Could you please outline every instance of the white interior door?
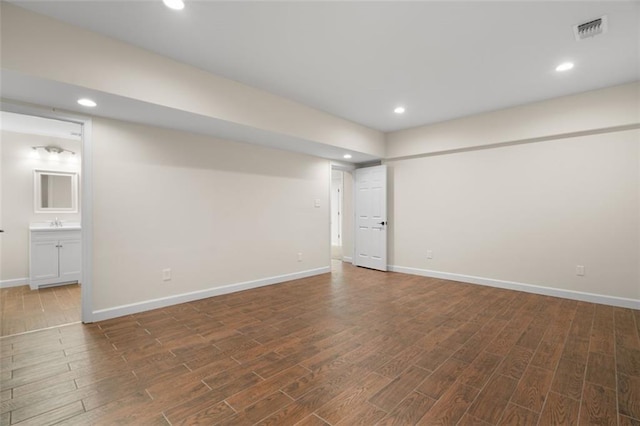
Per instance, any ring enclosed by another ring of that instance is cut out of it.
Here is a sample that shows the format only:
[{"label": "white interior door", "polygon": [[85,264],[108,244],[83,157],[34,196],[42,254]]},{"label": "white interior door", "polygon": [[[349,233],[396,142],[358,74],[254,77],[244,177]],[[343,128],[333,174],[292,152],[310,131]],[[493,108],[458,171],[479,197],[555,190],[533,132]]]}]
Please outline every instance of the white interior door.
[{"label": "white interior door", "polygon": [[356,228],[355,255],[354,265],[385,271],[387,270],[387,169],[385,165],[370,167],[355,170],[355,183],[356,201],[355,206]]}]

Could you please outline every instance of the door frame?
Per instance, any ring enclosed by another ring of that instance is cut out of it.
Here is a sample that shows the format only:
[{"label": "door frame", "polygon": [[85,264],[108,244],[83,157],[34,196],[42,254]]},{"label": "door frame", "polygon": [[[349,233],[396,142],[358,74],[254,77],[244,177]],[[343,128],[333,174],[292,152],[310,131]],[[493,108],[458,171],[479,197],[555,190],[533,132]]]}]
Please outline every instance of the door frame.
[{"label": "door frame", "polygon": [[[344,171],[336,170],[332,170],[331,191],[331,199],[330,212],[331,216],[332,238],[331,243],[333,247],[334,237],[335,237],[341,247],[343,238],[342,231],[343,220],[342,219],[343,212],[344,184]],[[336,181],[334,178],[334,172],[339,174],[340,177],[337,188],[333,186]],[[334,213],[338,213],[336,217],[334,217]],[[334,225],[334,219],[336,219],[336,223]],[[334,232],[334,228],[336,232]]]},{"label": "door frame", "polygon": [[[332,258],[331,245],[332,238],[331,229],[332,203],[331,191],[332,175],[331,171],[335,170],[345,172],[351,176],[352,186],[355,178],[354,173],[356,167],[354,164],[335,161],[330,161],[328,174],[329,196],[329,265],[330,267]],[[355,251],[354,239],[356,230],[352,229],[351,232],[352,249],[350,255],[353,263],[354,249]],[[351,202],[353,207],[355,200],[355,193],[352,193]],[[344,190],[342,195],[343,199],[343,212],[344,210]],[[340,261],[344,262],[345,253],[343,250],[343,259]],[[342,237],[344,237],[344,227],[342,227]],[[343,189],[344,187],[344,183],[345,175],[343,175]],[[342,246],[344,251],[344,238],[342,238],[343,245]],[[352,207],[352,213],[355,215],[355,210]],[[340,220],[344,220],[342,215]],[[351,219],[355,220],[355,216],[354,217]]]},{"label": "door frame", "polygon": [[93,183],[92,126],[92,121],[91,117],[59,110],[55,108],[28,104],[6,99],[0,99],[0,110],[14,113],[77,123],[82,126],[81,149],[81,173],[80,186],[81,192],[80,196],[82,252],[81,316],[83,324],[93,322],[92,284],[93,270],[93,195],[92,187]]}]

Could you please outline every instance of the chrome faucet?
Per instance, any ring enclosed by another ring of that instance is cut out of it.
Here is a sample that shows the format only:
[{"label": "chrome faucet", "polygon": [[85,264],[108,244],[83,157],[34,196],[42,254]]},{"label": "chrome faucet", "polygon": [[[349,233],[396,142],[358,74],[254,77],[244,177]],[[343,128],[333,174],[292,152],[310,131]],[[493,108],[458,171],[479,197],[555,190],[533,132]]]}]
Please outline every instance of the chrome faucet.
[{"label": "chrome faucet", "polygon": [[50,226],[53,227],[62,227],[62,221],[57,218],[59,217],[56,217],[55,220],[52,220]]}]

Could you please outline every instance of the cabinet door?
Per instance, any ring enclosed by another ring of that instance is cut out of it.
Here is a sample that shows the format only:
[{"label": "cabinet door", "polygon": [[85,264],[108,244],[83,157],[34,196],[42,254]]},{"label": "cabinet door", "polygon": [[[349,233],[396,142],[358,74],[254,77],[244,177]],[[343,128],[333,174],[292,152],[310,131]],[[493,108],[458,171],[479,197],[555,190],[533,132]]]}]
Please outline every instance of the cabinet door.
[{"label": "cabinet door", "polygon": [[58,259],[58,241],[40,241],[38,242],[32,242],[31,254],[32,258],[31,265],[31,280],[36,281],[52,279],[58,277],[59,268]]},{"label": "cabinet door", "polygon": [[59,242],[60,247],[59,252],[59,263],[60,267],[59,269],[60,281],[80,281],[81,277],[81,240],[64,240]]}]

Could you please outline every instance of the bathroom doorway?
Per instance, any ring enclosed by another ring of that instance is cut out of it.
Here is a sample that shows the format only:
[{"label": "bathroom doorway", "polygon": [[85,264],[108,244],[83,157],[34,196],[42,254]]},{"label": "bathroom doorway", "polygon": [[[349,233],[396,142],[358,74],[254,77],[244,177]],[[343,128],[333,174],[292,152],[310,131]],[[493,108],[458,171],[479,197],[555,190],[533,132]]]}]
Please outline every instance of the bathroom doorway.
[{"label": "bathroom doorway", "polygon": [[82,122],[63,120],[24,113],[3,103],[0,120],[0,227],[3,231],[0,235],[0,299],[1,319],[0,336],[13,335],[45,328],[82,321],[82,265],[85,252],[82,248],[82,212],[80,190],[83,159],[83,126]]},{"label": "bathroom doorway", "polygon": [[346,262],[352,262],[353,243],[353,176],[350,168],[338,165],[333,165],[331,171],[330,194],[331,236],[331,259]]},{"label": "bathroom doorway", "polygon": [[332,259],[338,260],[342,260],[343,254],[342,234],[343,198],[344,189],[343,188],[343,178],[344,172],[337,170],[332,170],[331,173],[331,248]]}]

